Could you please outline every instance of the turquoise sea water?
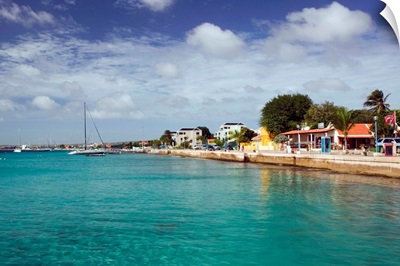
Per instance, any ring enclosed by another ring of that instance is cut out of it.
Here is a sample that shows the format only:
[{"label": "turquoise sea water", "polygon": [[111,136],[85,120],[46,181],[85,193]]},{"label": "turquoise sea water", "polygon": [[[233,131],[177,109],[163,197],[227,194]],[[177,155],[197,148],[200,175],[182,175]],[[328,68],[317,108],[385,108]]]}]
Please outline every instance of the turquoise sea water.
[{"label": "turquoise sea water", "polygon": [[258,165],[140,154],[111,155],[102,157],[69,156],[62,152],[48,153],[0,154],[0,257],[1,265],[259,265],[400,265],[400,186],[393,187],[346,181],[329,172]]}]

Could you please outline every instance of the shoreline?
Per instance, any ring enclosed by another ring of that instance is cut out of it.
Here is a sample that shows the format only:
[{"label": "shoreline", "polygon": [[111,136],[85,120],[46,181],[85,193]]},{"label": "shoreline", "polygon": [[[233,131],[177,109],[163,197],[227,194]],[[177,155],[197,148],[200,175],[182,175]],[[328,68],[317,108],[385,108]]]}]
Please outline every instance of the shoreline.
[{"label": "shoreline", "polygon": [[149,154],[168,155],[225,161],[266,164],[274,165],[289,166],[330,170],[341,173],[363,175],[386,177],[400,179],[400,156],[393,156],[389,157],[383,156],[367,156],[352,154],[323,154],[309,153],[291,154],[274,151],[259,152],[217,151],[189,150],[163,150],[153,149],[148,152]]}]

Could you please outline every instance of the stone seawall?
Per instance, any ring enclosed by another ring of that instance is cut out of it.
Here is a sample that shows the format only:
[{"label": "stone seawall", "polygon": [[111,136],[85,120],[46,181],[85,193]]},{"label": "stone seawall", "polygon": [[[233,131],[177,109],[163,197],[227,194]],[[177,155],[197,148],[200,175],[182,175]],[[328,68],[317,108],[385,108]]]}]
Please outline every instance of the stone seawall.
[{"label": "stone seawall", "polygon": [[275,152],[260,153],[252,152],[222,152],[218,151],[214,152],[207,151],[187,150],[150,150],[150,154],[171,155],[185,157],[198,158],[237,162],[247,162],[267,164],[295,166],[311,168],[327,169],[343,173],[359,174],[400,178],[400,156],[391,157],[377,156],[347,155],[315,154],[291,154]]}]

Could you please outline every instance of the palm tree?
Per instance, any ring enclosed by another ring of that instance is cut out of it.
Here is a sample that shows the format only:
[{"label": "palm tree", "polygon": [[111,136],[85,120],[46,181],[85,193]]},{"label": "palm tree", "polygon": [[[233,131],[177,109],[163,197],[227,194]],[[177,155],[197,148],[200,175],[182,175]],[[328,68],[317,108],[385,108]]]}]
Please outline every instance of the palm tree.
[{"label": "palm tree", "polygon": [[390,111],[389,106],[390,108],[390,104],[387,104],[386,101],[390,94],[390,93],[385,97],[384,98],[384,93],[380,90],[375,90],[367,97],[367,101],[365,102],[364,103],[364,107],[368,107],[370,108],[369,110],[375,114],[378,115],[383,111],[387,110]]},{"label": "palm tree", "polygon": [[345,151],[346,155],[348,153],[347,148],[347,138],[350,130],[354,125],[356,123],[357,117],[354,116],[354,114],[353,110],[348,110],[348,109],[344,107],[340,107],[337,113],[337,117],[335,122],[334,124],[335,128],[342,131],[344,136],[345,142]]},{"label": "palm tree", "polygon": [[234,130],[235,131],[230,131],[229,134],[229,138],[231,139],[235,139],[235,141],[237,149],[239,149],[239,144],[243,134],[242,135],[242,131]]},{"label": "palm tree", "polygon": [[171,130],[165,130],[163,135],[160,137],[160,141],[166,145],[171,145],[172,141],[172,135],[170,131]]}]

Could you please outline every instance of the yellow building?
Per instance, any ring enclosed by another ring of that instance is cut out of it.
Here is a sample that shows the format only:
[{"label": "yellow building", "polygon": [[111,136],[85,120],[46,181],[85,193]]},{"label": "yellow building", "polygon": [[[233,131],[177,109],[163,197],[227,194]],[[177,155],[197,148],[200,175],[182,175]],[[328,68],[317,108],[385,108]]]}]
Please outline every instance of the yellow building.
[{"label": "yellow building", "polygon": [[249,151],[254,151],[279,150],[279,144],[274,142],[269,131],[266,128],[262,127],[257,130],[258,135],[252,139],[251,143],[243,144],[240,145],[244,145],[244,150]]}]

